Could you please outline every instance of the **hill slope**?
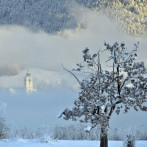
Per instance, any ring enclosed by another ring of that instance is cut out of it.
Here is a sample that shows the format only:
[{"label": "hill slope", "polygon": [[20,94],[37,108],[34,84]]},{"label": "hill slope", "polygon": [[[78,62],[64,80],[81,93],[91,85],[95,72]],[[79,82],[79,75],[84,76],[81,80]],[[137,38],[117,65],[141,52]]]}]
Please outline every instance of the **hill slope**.
[{"label": "hill slope", "polygon": [[22,25],[30,28],[33,30],[43,29],[46,32],[51,33],[56,32],[65,28],[74,28],[76,27],[78,23],[76,19],[75,18],[76,13],[78,11],[79,7],[85,7],[90,9],[95,10],[99,13],[102,13],[109,17],[115,21],[119,22],[121,26],[122,31],[130,34],[136,36],[147,35],[147,1],[145,0],[69,0],[40,0],[42,1],[36,0],[0,0],[0,24],[3,25]]}]

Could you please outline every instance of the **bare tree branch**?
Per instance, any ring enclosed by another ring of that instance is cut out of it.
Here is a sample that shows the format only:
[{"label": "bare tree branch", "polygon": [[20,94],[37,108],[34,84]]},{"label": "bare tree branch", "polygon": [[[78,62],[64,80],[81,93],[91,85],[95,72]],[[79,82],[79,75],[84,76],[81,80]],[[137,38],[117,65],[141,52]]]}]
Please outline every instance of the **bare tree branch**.
[{"label": "bare tree branch", "polygon": [[63,64],[61,64],[62,68],[68,72],[77,80],[80,85],[81,85],[81,82],[80,81],[74,73],[64,67]]}]

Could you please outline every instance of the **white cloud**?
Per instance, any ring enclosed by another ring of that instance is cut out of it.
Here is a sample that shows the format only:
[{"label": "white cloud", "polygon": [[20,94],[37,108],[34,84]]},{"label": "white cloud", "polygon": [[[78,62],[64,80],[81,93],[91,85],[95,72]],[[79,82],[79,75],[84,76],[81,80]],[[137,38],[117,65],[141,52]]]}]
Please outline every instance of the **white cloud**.
[{"label": "white cloud", "polygon": [[[107,17],[103,15],[99,15],[95,12],[85,9],[78,15],[77,20],[81,26],[75,29],[64,30],[58,34],[48,34],[42,31],[32,32],[26,28],[18,26],[6,26],[0,27],[0,69],[4,69],[5,66],[14,68],[9,68],[10,71],[13,70],[15,71],[16,75],[20,70],[31,68],[37,68],[46,69],[52,71],[57,71],[58,74],[52,72],[52,76],[46,75],[45,70],[39,73],[36,70],[36,79],[41,82],[41,80],[48,85],[51,84],[56,86],[61,85],[66,82],[70,85],[68,81],[65,76],[60,75],[61,72],[63,72],[61,65],[62,62],[67,68],[71,69],[75,67],[75,64],[81,61],[82,50],[86,47],[88,47],[94,51],[100,48],[104,48],[103,45],[104,41],[107,41],[111,43],[117,41],[121,42],[122,41],[126,42],[128,46],[132,47],[135,42],[140,41],[139,55],[140,55],[139,59],[144,60],[147,64],[146,54],[147,50],[144,49],[147,45],[146,38],[131,38],[125,34],[121,34],[119,30],[119,26],[115,23],[110,21]],[[22,72],[18,75],[9,78],[6,76],[0,78],[0,87],[23,87],[22,77],[26,73]],[[104,61],[107,60],[105,56],[101,59]],[[15,66],[18,70],[14,70]],[[44,76],[44,80],[40,79]],[[51,76],[53,78],[47,78]]]}]

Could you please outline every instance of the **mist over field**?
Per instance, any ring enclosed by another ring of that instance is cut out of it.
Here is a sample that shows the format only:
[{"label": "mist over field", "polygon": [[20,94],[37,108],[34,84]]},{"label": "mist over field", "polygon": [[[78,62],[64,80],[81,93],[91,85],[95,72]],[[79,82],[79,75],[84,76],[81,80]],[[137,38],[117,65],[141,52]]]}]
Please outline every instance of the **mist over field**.
[{"label": "mist over field", "polygon": [[[147,44],[147,37],[143,36],[135,37],[121,31],[120,24],[116,21],[112,20],[102,13],[100,14],[93,10],[82,7],[74,18],[74,22],[81,24],[71,28],[65,27],[61,30],[50,33],[40,28],[34,31],[27,27],[19,24],[6,24],[0,27],[0,101],[6,103],[6,117],[9,122],[19,126],[20,127],[27,125],[28,126],[33,126],[37,127],[43,125],[48,125],[53,126],[57,124],[69,124],[63,120],[57,120],[56,116],[58,112],[67,107],[71,107],[74,99],[76,99],[78,95],[78,84],[75,79],[62,68],[61,63],[67,68],[70,69],[74,68],[76,64],[82,61],[82,50],[86,47],[90,48],[94,52],[100,49],[104,49],[104,41],[108,42],[111,44],[115,42],[125,42],[127,46],[131,49],[135,43],[139,41],[140,43],[138,51],[138,61],[144,61],[147,66],[147,57],[146,59],[147,52],[146,48]],[[146,125],[147,118],[144,112],[137,112],[130,111],[125,117],[123,113],[119,116],[114,115],[110,124],[114,127],[120,126],[128,126],[133,123],[137,125]],[[25,75],[28,70],[31,72],[34,80],[34,86],[38,91],[38,92],[29,96],[24,93],[24,79]],[[103,52],[101,59],[104,63],[107,58]],[[105,63],[102,64],[106,69]],[[113,119],[117,120],[114,123]],[[140,122],[137,120],[143,120]]]}]

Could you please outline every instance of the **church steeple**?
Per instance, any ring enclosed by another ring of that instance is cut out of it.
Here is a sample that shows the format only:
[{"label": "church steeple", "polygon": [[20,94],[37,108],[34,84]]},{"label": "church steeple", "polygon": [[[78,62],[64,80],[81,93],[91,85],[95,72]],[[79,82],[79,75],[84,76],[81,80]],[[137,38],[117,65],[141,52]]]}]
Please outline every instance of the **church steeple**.
[{"label": "church steeple", "polygon": [[33,79],[30,72],[28,71],[26,74],[25,78],[24,79],[25,89],[27,94],[29,94],[35,91],[35,89],[33,87]]}]

